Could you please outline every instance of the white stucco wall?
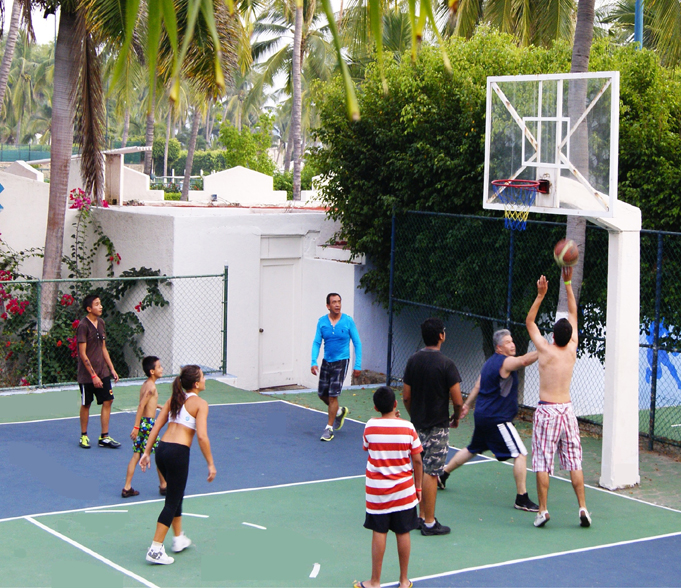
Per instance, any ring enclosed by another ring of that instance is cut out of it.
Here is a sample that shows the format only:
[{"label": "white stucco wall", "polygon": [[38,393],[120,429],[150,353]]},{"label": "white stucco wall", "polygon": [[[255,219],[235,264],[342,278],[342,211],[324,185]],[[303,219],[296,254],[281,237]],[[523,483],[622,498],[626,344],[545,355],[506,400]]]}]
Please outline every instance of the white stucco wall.
[{"label": "white stucco wall", "polygon": [[273,177],[239,166],[233,168],[215,173],[204,177],[204,190],[205,196],[196,195],[196,200],[202,199],[209,200],[212,194],[217,194],[220,200],[245,206],[259,204],[280,204],[286,202],[286,191],[273,191]]},{"label": "white stucco wall", "polygon": [[[0,212],[0,239],[15,251],[21,251],[33,248],[44,248],[47,222],[49,195],[49,184],[28,178],[23,175],[15,175],[6,171],[0,171],[0,183],[5,188],[0,194],[0,204],[5,209]],[[30,275],[39,276],[42,272],[42,259],[33,257],[27,260],[21,268],[22,272]],[[65,239],[64,248],[68,251],[72,241],[70,236],[73,232],[71,226],[75,219],[76,212],[67,208],[65,215]]]},{"label": "white stucco wall", "polygon": [[145,201],[164,201],[164,190],[150,190],[150,178],[145,174],[124,166],[123,169],[123,194],[122,201],[125,202],[132,200]]}]

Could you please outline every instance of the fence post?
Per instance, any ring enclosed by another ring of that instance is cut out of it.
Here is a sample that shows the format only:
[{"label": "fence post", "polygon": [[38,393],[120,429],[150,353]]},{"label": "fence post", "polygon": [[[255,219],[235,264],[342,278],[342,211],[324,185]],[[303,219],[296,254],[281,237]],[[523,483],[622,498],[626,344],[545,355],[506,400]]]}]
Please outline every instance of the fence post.
[{"label": "fence post", "polygon": [[393,294],[394,274],[395,252],[396,224],[395,207],[393,204],[392,214],[391,229],[390,269],[389,286],[389,305],[388,309],[389,317],[389,329],[388,333],[386,379],[386,385],[390,386],[391,380],[392,349],[393,329]]},{"label": "fence post", "polygon": [[659,333],[660,327],[660,315],[662,280],[663,248],[663,237],[662,233],[658,233],[657,263],[655,301],[655,312],[653,342],[653,353],[651,369],[651,390],[649,420],[649,440],[648,444],[649,450],[653,450],[654,441],[656,402],[658,363]]},{"label": "fence post", "polygon": [[512,293],[513,277],[514,246],[514,238],[515,230],[511,230],[510,232],[509,251],[509,263],[508,274],[507,297],[507,302],[506,317],[505,328],[509,330],[511,318]]},{"label": "fence post", "polygon": [[38,377],[38,387],[42,388],[43,381],[42,358],[42,344],[41,323],[42,291],[42,282],[39,280],[36,287],[37,304],[36,313],[36,325],[37,345]]},{"label": "fence post", "polygon": [[222,371],[223,375],[227,375],[227,338],[228,316],[228,266],[224,265],[223,292],[223,339],[222,362]]}]

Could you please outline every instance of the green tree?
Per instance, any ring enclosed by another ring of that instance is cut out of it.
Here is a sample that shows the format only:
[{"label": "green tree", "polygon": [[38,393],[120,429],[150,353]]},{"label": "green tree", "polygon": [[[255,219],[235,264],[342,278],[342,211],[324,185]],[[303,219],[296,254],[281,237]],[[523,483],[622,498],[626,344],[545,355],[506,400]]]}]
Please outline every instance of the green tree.
[{"label": "green tree", "polygon": [[[378,67],[370,67],[358,98],[363,114],[361,121],[349,122],[343,113],[344,93],[339,78],[317,89],[321,121],[317,134],[322,146],[314,155],[315,164],[326,182],[321,193],[329,206],[331,217],[343,222],[338,238],[346,240],[354,254],[366,254],[375,267],[362,278],[362,286],[387,300],[391,212],[410,210],[483,214],[480,202],[483,179],[486,76],[567,72],[571,64],[571,48],[562,42],[549,49],[517,47],[511,37],[482,28],[469,42],[453,37],[446,46],[454,69],[450,78],[435,48],[424,48],[416,62],[386,63],[385,72],[391,99],[385,101]],[[681,223],[681,200],[675,192],[681,176],[681,85],[672,72],[664,69],[653,53],[614,45],[604,40],[593,45],[592,70],[621,70],[620,159],[619,174],[620,198],[641,207],[647,228],[677,228]]]},{"label": "green tree", "polygon": [[271,116],[264,114],[259,117],[259,124],[252,130],[245,126],[240,132],[229,123],[224,123],[221,128],[219,141],[225,148],[224,156],[226,168],[241,166],[270,175],[275,172],[275,165],[267,151],[271,145],[271,135],[274,122]]}]

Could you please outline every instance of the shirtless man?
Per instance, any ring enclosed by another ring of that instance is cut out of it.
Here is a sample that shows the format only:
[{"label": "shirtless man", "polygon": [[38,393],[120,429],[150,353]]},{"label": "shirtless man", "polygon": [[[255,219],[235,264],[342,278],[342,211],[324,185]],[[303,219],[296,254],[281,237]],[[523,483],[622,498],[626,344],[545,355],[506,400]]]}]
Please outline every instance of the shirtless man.
[{"label": "shirtless man", "polygon": [[551,345],[542,335],[535,322],[536,316],[548,289],[548,282],[543,274],[537,282],[538,294],[526,318],[526,326],[531,339],[537,349],[540,381],[540,399],[534,416],[532,449],[533,453],[533,468],[536,473],[539,510],[533,525],[542,528],[550,519],[547,503],[550,476],[553,472],[554,451],[559,451],[561,469],[570,471],[570,477],[579,505],[579,518],[581,527],[590,527],[591,518],[586,506],[583,474],[581,465],[582,451],[578,424],[572,408],[570,396],[570,384],[575,363],[578,340],[577,319],[577,305],[571,285],[572,267],[563,267],[562,273],[567,295],[569,317],[558,320],[553,328],[554,340]]}]

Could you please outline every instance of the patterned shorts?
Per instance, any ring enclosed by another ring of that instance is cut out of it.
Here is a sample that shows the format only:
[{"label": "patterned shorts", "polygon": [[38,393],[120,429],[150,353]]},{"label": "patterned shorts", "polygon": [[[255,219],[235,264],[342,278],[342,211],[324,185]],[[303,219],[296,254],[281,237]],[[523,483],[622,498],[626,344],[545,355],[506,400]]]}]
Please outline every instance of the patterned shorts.
[{"label": "patterned shorts", "polygon": [[540,403],[535,410],[532,441],[533,460],[533,471],[538,472],[546,472],[553,475],[554,463],[554,454],[558,449],[560,460],[561,470],[574,471],[582,469],[582,450],[578,423],[572,407],[571,403],[557,404],[544,404]]},{"label": "patterned shorts", "polygon": [[433,476],[441,474],[446,463],[448,452],[449,432],[449,428],[433,427],[432,428],[417,430],[423,449],[422,457],[424,474]]},{"label": "patterned shorts", "polygon": [[338,397],[341,393],[342,388],[347,372],[349,361],[350,360],[346,359],[333,362],[322,361],[320,372],[318,388],[318,396]]},{"label": "patterned shorts", "polygon": [[[147,417],[141,417],[140,426],[137,437],[133,443],[133,453],[144,453],[149,435],[155,423],[155,419]],[[152,453],[154,453],[158,445],[158,437],[152,449]]]}]

